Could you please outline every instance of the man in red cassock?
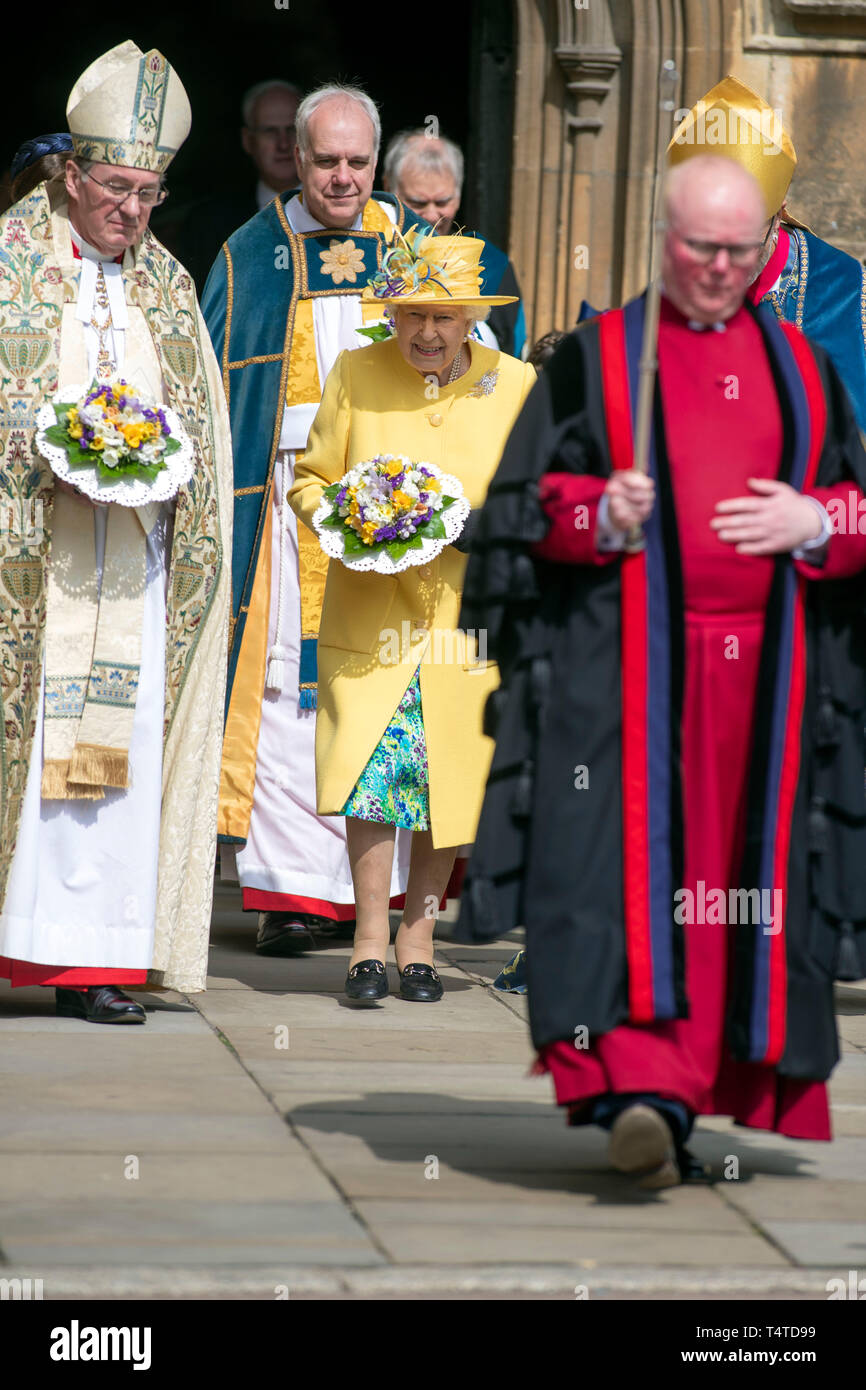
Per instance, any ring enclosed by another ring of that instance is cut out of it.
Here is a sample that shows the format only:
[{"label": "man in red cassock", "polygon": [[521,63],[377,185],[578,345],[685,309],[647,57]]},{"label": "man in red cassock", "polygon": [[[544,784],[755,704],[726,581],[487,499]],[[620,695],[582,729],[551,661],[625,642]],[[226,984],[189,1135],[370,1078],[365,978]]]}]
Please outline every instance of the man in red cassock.
[{"label": "man in red cassock", "polygon": [[[768,210],[759,185],[741,166],[719,157],[695,157],[668,175],[655,405],[648,475],[634,470],[632,433],[645,298],[582,325],[558,348],[518,420],[474,534],[461,624],[488,631],[488,650],[500,663],[503,681],[486,714],[498,742],[463,901],[459,935],[476,942],[525,924],[531,1029],[540,1060],[573,1124],[598,1123],[611,1131],[610,1161],[648,1188],[670,1187],[696,1172],[685,1143],[697,1114],[731,1114],[739,1123],[800,1138],[831,1138],[825,1082],[838,1058],[832,980],[866,974],[866,805],[863,788],[865,536],[860,531],[866,462],[849,401],[827,356],[795,329],[744,300],[759,257]],[[629,554],[625,537],[642,525],[646,548]]]}]

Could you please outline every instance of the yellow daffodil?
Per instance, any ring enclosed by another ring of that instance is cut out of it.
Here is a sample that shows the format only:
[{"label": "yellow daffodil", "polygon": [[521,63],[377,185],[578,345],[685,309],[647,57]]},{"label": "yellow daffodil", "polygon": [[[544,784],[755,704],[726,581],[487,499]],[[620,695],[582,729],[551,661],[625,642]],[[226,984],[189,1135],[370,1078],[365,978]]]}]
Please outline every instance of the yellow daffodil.
[{"label": "yellow daffodil", "polygon": [[120,426],[120,431],[131,448],[136,448],[140,446],[142,439],[142,424],[136,423],[129,423]]}]

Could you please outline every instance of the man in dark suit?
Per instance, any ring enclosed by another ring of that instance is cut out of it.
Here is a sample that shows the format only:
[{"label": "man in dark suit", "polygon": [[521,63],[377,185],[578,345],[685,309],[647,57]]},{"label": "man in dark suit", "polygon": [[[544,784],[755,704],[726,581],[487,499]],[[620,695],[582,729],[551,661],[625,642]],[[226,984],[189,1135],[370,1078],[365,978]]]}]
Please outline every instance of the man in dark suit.
[{"label": "man in dark suit", "polygon": [[[462,152],[454,142],[443,137],[434,137],[424,128],[400,132],[391,140],[385,153],[383,182],[385,188],[396,194],[400,201],[432,225],[438,235],[447,235],[452,231],[461,198],[464,164]],[[485,328],[491,332],[491,339],[484,338],[489,344],[517,357],[521,357],[526,338],[525,317],[515,270],[506,254],[485,238],[485,293],[517,296],[516,303],[493,308]]]},{"label": "man in dark suit", "polygon": [[295,116],[302,93],[295,84],[276,79],[259,83],[248,90],[242,99],[241,144],[257,170],[258,182],[241,192],[219,191],[191,205],[172,228],[167,221],[160,229],[160,235],[193,276],[200,294],[221,246],[232,233],[280,194],[295,188],[299,181],[294,152],[296,141]]}]

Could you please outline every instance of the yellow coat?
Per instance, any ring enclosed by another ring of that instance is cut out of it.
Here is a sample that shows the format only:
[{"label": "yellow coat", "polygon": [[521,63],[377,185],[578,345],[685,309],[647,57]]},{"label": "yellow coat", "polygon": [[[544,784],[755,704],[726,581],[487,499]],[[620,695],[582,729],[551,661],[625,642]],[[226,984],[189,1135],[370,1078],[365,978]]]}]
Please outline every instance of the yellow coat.
[{"label": "yellow coat", "polygon": [[[428,758],[430,811],[434,847],[457,845],[473,841],[494,745],[482,732],[483,707],[498,682],[498,669],[461,634],[456,633],[467,557],[448,545],[435,560],[393,576],[351,571],[335,560],[329,566],[319,633],[316,750],[318,812],[338,815],[390,721],[419,663],[422,706]],[[383,453],[406,455],[415,462],[429,462],[459,478],[472,508],[480,508],[513,424],[536,378],[533,367],[472,341],[470,369],[453,385],[440,387],[434,400],[424,377],[405,361],[394,338],[357,350],[342,352],[329,375],[305,452],[287,496],[298,517],[309,526],[325,489],[354,465]],[[492,392],[485,394],[477,385],[487,373],[498,373]]]}]

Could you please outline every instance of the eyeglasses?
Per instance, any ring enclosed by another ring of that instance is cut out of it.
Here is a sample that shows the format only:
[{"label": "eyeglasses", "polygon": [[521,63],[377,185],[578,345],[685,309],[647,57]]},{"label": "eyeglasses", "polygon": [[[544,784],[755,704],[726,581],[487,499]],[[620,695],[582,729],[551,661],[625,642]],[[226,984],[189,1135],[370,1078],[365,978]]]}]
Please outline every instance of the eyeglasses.
[{"label": "eyeglasses", "polygon": [[711,264],[720,251],[726,251],[733,266],[746,266],[756,258],[766,243],[767,237],[760,242],[727,244],[680,237],[680,239],[689,250],[694,259],[703,264]]},{"label": "eyeglasses", "polygon": [[168,196],[170,190],[161,186],[138,189],[127,184],[114,181],[104,182],[89,173],[82,172],[82,177],[90,180],[102,187],[112,200],[120,205],[129,199],[132,195],[137,195],[142,206],[151,207],[163,203]]}]

